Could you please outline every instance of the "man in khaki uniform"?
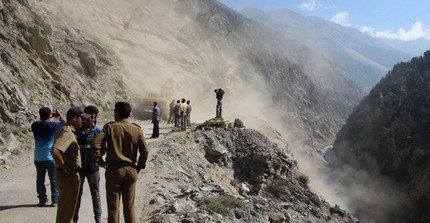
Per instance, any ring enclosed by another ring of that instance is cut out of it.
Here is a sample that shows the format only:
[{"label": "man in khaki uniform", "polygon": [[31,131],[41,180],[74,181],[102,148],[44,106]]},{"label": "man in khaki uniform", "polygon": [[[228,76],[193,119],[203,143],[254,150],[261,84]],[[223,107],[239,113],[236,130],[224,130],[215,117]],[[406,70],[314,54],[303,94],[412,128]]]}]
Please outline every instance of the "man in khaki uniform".
[{"label": "man in khaki uniform", "polygon": [[81,158],[79,145],[77,141],[75,129],[82,127],[83,118],[87,118],[90,116],[84,113],[81,107],[71,107],[67,113],[67,121],[66,125],[59,129],[56,133],[53,146],[51,152],[57,166],[55,175],[59,192],[58,204],[56,220],[57,223],[73,223],[73,218],[78,197],[80,183],[80,179],[78,171],[81,166]]},{"label": "man in khaki uniform", "polygon": [[[106,179],[106,192],[108,211],[108,223],[119,223],[119,208],[121,195],[123,200],[124,219],[126,223],[136,223],[134,204],[136,184],[138,174],[140,170],[145,168],[148,155],[148,147],[146,143],[142,129],[137,125],[127,121],[131,111],[131,106],[126,102],[116,102],[114,112],[115,122],[108,123],[104,126],[102,131],[94,139],[92,146],[94,150],[93,159],[102,166],[106,167],[105,177]],[[106,162],[101,156],[100,149],[103,142],[107,141]],[[137,162],[137,156],[138,150],[140,154]]]}]

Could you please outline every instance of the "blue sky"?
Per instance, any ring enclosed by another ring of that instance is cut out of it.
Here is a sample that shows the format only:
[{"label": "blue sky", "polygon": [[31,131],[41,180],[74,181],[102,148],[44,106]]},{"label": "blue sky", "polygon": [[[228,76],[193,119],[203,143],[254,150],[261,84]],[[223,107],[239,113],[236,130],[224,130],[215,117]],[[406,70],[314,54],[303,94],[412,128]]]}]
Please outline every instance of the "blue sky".
[{"label": "blue sky", "polygon": [[354,28],[373,36],[381,38],[404,40],[404,41],[415,40],[422,37],[430,40],[430,0],[217,0],[220,2],[237,11],[239,11],[246,7],[253,7],[268,11],[280,9],[289,9],[297,12],[305,16],[317,16],[330,21],[346,26]]}]

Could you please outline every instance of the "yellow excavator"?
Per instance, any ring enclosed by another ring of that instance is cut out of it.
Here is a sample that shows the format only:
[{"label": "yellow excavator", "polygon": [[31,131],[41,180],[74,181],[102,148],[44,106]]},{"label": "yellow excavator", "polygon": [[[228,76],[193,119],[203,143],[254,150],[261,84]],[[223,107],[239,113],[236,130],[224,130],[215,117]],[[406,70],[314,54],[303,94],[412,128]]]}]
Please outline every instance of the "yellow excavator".
[{"label": "yellow excavator", "polygon": [[166,81],[161,90],[160,94],[154,93],[148,93],[147,96],[142,99],[138,99],[134,101],[134,106],[133,113],[136,118],[144,120],[152,119],[153,103],[156,102],[161,110],[163,120],[167,120],[170,111],[169,106],[171,101],[172,89],[172,85],[171,81]]}]

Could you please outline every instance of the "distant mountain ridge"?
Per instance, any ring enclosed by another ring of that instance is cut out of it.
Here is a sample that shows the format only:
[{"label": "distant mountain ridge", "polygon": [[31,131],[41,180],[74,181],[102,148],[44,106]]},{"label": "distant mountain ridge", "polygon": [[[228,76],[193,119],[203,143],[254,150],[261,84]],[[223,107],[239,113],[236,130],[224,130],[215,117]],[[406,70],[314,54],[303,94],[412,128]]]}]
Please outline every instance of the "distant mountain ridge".
[{"label": "distant mountain ridge", "polygon": [[246,8],[240,12],[247,17],[266,25],[277,31],[287,39],[287,44],[295,54],[302,54],[302,61],[310,60],[309,64],[316,63],[322,60],[331,65],[327,69],[313,72],[321,72],[330,77],[330,73],[335,72],[337,68],[352,80],[360,85],[358,86],[366,92],[387,72],[390,67],[396,63],[409,60],[412,56],[406,53],[401,52],[378,40],[351,28],[341,26],[337,24],[323,20],[317,17],[305,17],[297,13],[286,9],[267,12],[254,8]]}]

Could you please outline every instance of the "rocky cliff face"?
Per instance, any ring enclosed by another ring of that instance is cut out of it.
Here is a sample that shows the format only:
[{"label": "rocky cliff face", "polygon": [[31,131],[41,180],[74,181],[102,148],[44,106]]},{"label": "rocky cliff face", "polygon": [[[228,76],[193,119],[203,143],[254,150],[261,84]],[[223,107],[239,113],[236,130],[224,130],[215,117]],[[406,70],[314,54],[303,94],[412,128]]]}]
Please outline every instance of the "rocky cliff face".
[{"label": "rocky cliff face", "polygon": [[52,15],[49,11],[38,11],[27,1],[0,1],[1,16],[0,37],[1,53],[0,68],[1,72],[0,83],[1,87],[0,100],[1,105],[0,110],[2,123],[13,123],[19,125],[28,125],[29,120],[36,120],[38,108],[45,106],[53,108],[64,109],[71,105],[96,104],[104,108],[109,108],[109,104],[118,99],[127,99],[128,95],[124,89],[122,76],[118,74],[120,69],[118,60],[99,43],[81,34],[80,30],[67,25],[64,20],[60,20]]},{"label": "rocky cliff face", "polygon": [[29,127],[32,121],[38,119],[38,111],[40,107],[47,106],[60,111],[64,113],[68,107],[74,105],[79,106],[94,104],[106,111],[110,110],[113,103],[118,100],[127,100],[129,96],[125,89],[119,60],[99,42],[83,35],[80,30],[68,25],[66,21],[54,16],[50,11],[41,10],[28,1],[6,1],[0,1],[0,102],[0,156],[3,164],[11,153],[15,154],[30,149],[32,144],[29,132]]}]

